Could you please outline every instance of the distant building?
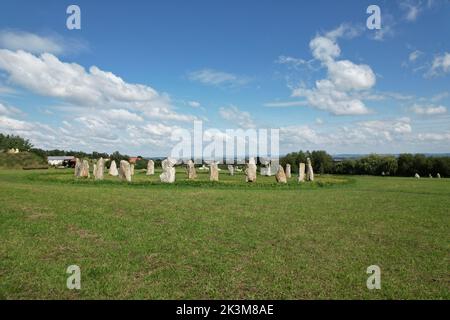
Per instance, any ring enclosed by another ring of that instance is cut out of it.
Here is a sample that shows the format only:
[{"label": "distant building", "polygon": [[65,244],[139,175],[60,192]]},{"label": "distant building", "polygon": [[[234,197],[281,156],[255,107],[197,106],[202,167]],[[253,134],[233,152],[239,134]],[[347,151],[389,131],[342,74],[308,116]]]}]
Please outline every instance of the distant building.
[{"label": "distant building", "polygon": [[56,166],[60,166],[64,165],[71,166],[72,161],[74,164],[75,160],[75,157],[73,156],[48,156],[47,159],[49,165]]}]

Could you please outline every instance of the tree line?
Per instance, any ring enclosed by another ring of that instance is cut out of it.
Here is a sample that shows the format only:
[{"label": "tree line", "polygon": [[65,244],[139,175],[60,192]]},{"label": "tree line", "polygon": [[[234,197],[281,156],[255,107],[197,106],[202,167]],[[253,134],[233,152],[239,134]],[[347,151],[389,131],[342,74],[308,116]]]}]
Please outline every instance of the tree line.
[{"label": "tree line", "polygon": [[298,164],[301,162],[306,163],[306,158],[310,158],[315,172],[323,174],[328,173],[332,174],[367,175],[411,176],[413,176],[417,173],[421,176],[427,176],[430,174],[434,176],[438,173],[442,176],[450,177],[450,157],[446,156],[428,156],[421,154],[400,154],[400,156],[371,154],[357,159],[345,159],[337,161],[325,151],[316,151],[308,152],[298,151],[290,153],[280,159],[280,164],[284,166],[288,163],[291,164],[292,172],[298,173]]}]

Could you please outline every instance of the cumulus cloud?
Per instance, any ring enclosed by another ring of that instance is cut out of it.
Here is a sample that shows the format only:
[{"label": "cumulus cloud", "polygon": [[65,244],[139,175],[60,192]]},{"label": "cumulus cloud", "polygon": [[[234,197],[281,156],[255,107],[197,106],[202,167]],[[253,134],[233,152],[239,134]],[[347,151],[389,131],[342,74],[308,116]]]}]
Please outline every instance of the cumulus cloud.
[{"label": "cumulus cloud", "polygon": [[86,69],[80,64],[64,62],[51,53],[35,54],[21,50],[0,49],[0,69],[7,77],[9,84],[23,88],[30,92],[55,99],[57,105],[48,107],[57,111],[54,118],[62,120],[59,124],[53,123],[49,125],[22,119],[23,114],[17,112],[16,108],[0,103],[0,132],[18,134],[28,139],[38,147],[46,149],[58,149],[113,152],[117,149],[124,153],[157,156],[167,155],[174,142],[170,140],[171,134],[180,128],[172,123],[173,121],[186,123],[198,119],[192,115],[179,113],[173,105],[168,94],[159,92],[149,86],[142,84],[129,83],[113,73],[101,69],[95,66]]},{"label": "cumulus cloud", "polygon": [[42,96],[58,98],[65,102],[77,106],[102,109],[112,109],[112,114],[117,113],[117,109],[127,109],[141,112],[149,117],[163,119],[181,121],[192,121],[195,117],[179,114],[174,111],[167,94],[161,93],[146,85],[128,83],[111,72],[104,71],[94,65],[87,70],[78,64],[62,62],[54,55],[47,53],[37,56],[21,50],[15,52],[10,50],[0,49],[0,69],[9,73],[9,81]]},{"label": "cumulus cloud", "polygon": [[255,125],[251,116],[248,112],[240,110],[235,106],[232,106],[228,107],[222,107],[219,109],[219,113],[222,118],[228,121],[232,122],[236,124],[240,127],[245,129],[249,128],[253,128],[256,126]]},{"label": "cumulus cloud", "polygon": [[188,73],[188,77],[191,81],[195,81],[207,85],[233,87],[245,85],[250,82],[250,79],[246,77],[212,69],[202,69]]},{"label": "cumulus cloud", "polygon": [[325,34],[325,36],[317,36],[311,40],[310,45],[311,52],[314,58],[319,61],[327,70],[328,78],[316,81],[314,88],[307,88],[303,86],[296,88],[292,91],[292,97],[304,97],[309,105],[318,109],[328,111],[336,115],[355,115],[368,114],[370,111],[361,99],[359,92],[366,90],[370,90],[376,83],[376,77],[370,66],[363,64],[356,64],[348,60],[336,60],[341,54],[341,50],[336,40],[340,37],[344,36],[346,28],[342,26]]}]

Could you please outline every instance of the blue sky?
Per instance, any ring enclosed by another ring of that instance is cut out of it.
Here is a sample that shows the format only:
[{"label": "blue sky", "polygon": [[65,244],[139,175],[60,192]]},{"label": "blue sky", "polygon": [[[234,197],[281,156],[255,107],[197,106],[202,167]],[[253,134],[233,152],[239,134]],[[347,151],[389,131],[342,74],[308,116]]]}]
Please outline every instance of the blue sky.
[{"label": "blue sky", "polygon": [[[175,142],[171,138],[172,133],[184,128],[191,129],[193,120],[203,120],[205,129],[252,128],[280,128],[280,152],[322,148],[331,153],[351,153],[450,152],[450,37],[450,2],[441,0],[364,1],[130,1],[126,3],[99,1],[5,1],[0,3],[0,132],[19,134],[28,138],[38,147],[124,152],[149,156],[165,156]],[[367,6],[377,4],[381,10],[381,30],[370,30],[366,28]],[[81,7],[81,30],[68,30],[66,9],[71,3]]]}]

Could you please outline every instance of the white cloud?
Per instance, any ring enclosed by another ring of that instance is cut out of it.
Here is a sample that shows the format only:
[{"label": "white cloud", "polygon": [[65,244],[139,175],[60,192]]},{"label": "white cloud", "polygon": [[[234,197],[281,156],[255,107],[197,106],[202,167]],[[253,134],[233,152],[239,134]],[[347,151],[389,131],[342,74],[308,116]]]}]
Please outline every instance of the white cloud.
[{"label": "white cloud", "polygon": [[202,105],[197,101],[190,101],[189,100],[188,105],[194,108],[198,108]]},{"label": "white cloud", "polygon": [[418,50],[416,50],[412,52],[409,55],[409,60],[410,62],[414,62],[424,53]]},{"label": "white cloud", "polygon": [[326,38],[330,39],[335,40],[339,38],[343,38],[350,39],[359,36],[365,29],[366,28],[362,25],[352,25],[344,23],[345,24],[342,24],[337,28],[328,32],[325,34]]},{"label": "white cloud", "polygon": [[50,53],[58,55],[60,54],[77,51],[85,49],[86,45],[82,41],[69,38],[65,38],[55,35],[49,35],[45,36],[23,31],[13,30],[0,30],[0,48],[16,51],[17,50],[22,50],[36,54],[46,53]]},{"label": "white cloud", "polygon": [[425,73],[425,77],[431,77],[438,76],[442,74],[445,74],[450,72],[450,52],[446,52],[441,55],[436,56],[433,61],[429,70]]},{"label": "white cloud", "polygon": [[307,99],[309,105],[336,115],[361,115],[370,113],[370,110],[366,107],[362,101],[356,98],[352,98],[347,92],[336,89],[335,85],[329,80],[325,79],[316,82],[316,87],[313,89],[298,88],[293,91],[292,96],[295,97],[303,97]]},{"label": "white cloud", "polygon": [[376,84],[376,77],[370,66],[362,64],[358,65],[348,60],[335,60],[340,56],[341,52],[340,48],[336,41],[337,38],[345,34],[341,26],[339,28],[327,33],[329,37],[325,36],[316,36],[310,43],[310,47],[313,57],[321,62],[328,72],[328,78],[316,81],[314,88],[310,89],[303,86],[293,89],[292,96],[305,98],[309,105],[316,108],[330,112],[336,115],[357,115],[366,114],[370,112],[358,95],[358,92],[371,89]]},{"label": "white cloud", "polygon": [[330,63],[327,66],[330,80],[332,81],[337,89],[346,91],[351,90],[365,90],[369,89],[375,85],[376,79],[375,75],[372,70],[368,65],[357,65],[347,60],[343,60]]},{"label": "white cloud", "polygon": [[381,29],[375,30],[371,32],[371,38],[374,40],[379,41],[383,41],[387,39],[385,38],[393,37],[395,34],[396,21],[392,15],[388,13],[382,13],[382,25]]},{"label": "white cloud", "polygon": [[174,111],[168,95],[159,93],[151,87],[140,84],[130,84],[111,72],[104,71],[95,66],[90,67],[88,71],[78,64],[62,62],[52,54],[47,53],[37,56],[20,50],[16,52],[0,48],[0,69],[6,71],[9,75],[9,80],[13,83],[40,95],[57,98],[72,105],[83,107],[101,109],[127,109],[141,112],[149,117],[166,120],[190,121],[196,118],[192,116],[179,114]]},{"label": "white cloud", "polygon": [[316,36],[310,43],[310,47],[312,54],[314,58],[321,61],[325,63],[329,62],[333,62],[335,58],[339,56],[341,52],[340,48],[336,42],[332,39],[321,36]]},{"label": "white cloud", "polygon": [[331,129],[329,125],[325,126],[319,126],[316,124],[313,126],[305,125],[284,127],[280,128],[280,148],[281,152],[288,152],[294,150],[312,150],[323,149],[329,152],[370,152],[384,150],[393,147],[392,152],[399,152],[400,148],[405,141],[414,140],[412,128],[409,118],[363,121],[340,125]]},{"label": "white cloud", "polygon": [[116,120],[126,121],[135,122],[140,122],[144,120],[143,117],[135,113],[133,113],[125,109],[112,109],[110,110],[102,110],[101,114],[106,118]]},{"label": "white cloud", "polygon": [[431,98],[431,101],[434,102],[438,102],[446,98],[450,95],[448,91],[447,93],[446,91],[444,92],[440,92],[442,93],[437,94]]},{"label": "white cloud", "polygon": [[447,113],[447,108],[443,106],[437,106],[433,105],[423,106],[415,104],[411,108],[411,110],[415,113],[419,115],[436,115],[443,114]]},{"label": "white cloud", "polygon": [[275,63],[279,64],[283,64],[293,68],[295,69],[300,67],[301,66],[306,65],[309,63],[306,60],[289,56],[288,56],[283,55],[279,56],[275,62]]},{"label": "white cloud", "polygon": [[415,21],[423,9],[422,9],[420,1],[415,1],[409,0],[400,3],[400,7],[404,12],[404,18],[408,21],[412,22]]},{"label": "white cloud", "polygon": [[0,116],[0,129],[6,131],[6,132],[27,130],[25,131],[32,130],[32,126],[28,123],[24,121],[19,120],[5,116]]},{"label": "white cloud", "polygon": [[20,109],[11,106],[7,106],[1,103],[0,104],[0,115],[10,115],[19,114],[21,113]]},{"label": "white cloud", "polygon": [[450,132],[445,132],[443,133],[421,133],[417,135],[417,138],[422,141],[437,142],[442,142],[447,141],[445,142],[450,142]]},{"label": "white cloud", "polygon": [[225,72],[215,70],[211,69],[203,69],[195,71],[188,73],[188,78],[192,81],[199,82],[203,84],[217,86],[225,86],[230,87],[241,86],[246,84],[251,81],[249,78]]},{"label": "white cloud", "polygon": [[[302,106],[306,106],[309,104],[305,101],[276,101],[278,102],[273,102],[265,103],[264,106],[269,107],[291,107]],[[296,90],[298,90],[297,88]]]},{"label": "white cloud", "polygon": [[256,126],[255,125],[251,116],[248,112],[240,110],[235,106],[232,106],[228,107],[222,107],[219,109],[219,113],[222,118],[236,124],[240,127],[245,129],[249,128],[253,128]]}]

